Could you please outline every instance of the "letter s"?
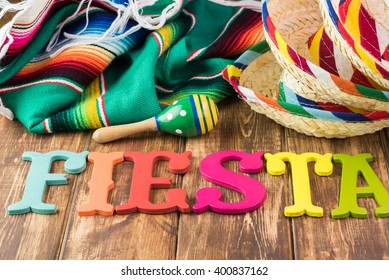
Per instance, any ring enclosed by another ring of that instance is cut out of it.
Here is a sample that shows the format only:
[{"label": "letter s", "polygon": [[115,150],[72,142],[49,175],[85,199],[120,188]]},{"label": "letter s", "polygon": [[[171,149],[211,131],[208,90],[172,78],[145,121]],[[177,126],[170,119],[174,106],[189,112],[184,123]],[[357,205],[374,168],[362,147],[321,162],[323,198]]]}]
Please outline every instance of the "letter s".
[{"label": "letter s", "polygon": [[222,214],[239,214],[249,212],[255,210],[261,206],[265,200],[266,192],[265,187],[259,181],[247,176],[233,172],[223,167],[223,163],[233,160],[241,161],[239,167],[242,172],[249,173],[259,173],[263,168],[263,152],[258,152],[250,154],[240,151],[230,150],[213,153],[204,158],[200,164],[200,172],[204,178],[211,182],[238,192],[244,196],[243,200],[235,203],[229,203],[221,201],[222,193],[218,188],[204,188],[199,190],[196,194],[196,203],[193,207],[193,212],[198,214],[210,210]]}]

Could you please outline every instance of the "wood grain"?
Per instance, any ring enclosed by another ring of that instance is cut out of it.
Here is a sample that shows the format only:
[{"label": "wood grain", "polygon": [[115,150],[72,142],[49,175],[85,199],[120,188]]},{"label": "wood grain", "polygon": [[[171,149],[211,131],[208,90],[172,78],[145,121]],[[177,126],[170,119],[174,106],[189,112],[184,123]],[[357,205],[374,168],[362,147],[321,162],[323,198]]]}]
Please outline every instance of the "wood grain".
[{"label": "wood grain", "polygon": [[[330,217],[330,211],[338,206],[341,170],[340,164],[334,164],[334,174],[328,177],[320,177],[311,172],[311,187],[313,203],[324,208],[324,218],[301,217],[292,218],[295,259],[389,259],[389,243],[387,232],[389,225],[389,218],[375,218],[374,209],[377,205],[373,199],[359,199],[359,205],[368,209],[369,217],[365,219],[350,218],[335,220]],[[322,154],[327,153],[341,153],[353,155],[361,153],[371,153],[375,160],[370,164],[388,191],[389,188],[387,139],[387,135],[383,132],[352,138],[337,140],[320,139],[312,137],[307,137],[290,130],[288,130],[287,146],[289,151],[299,153],[315,151]]]},{"label": "wood grain", "polygon": [[[287,186],[282,178],[273,178],[263,171],[259,174],[252,176],[262,182],[267,188],[267,197],[263,206],[257,210],[250,213],[238,215],[221,215],[209,211],[198,215],[192,214],[180,216],[177,255],[176,259],[292,259],[292,250],[288,220],[283,217],[283,210]],[[202,187],[215,186],[202,178],[198,169],[200,162],[206,155],[223,150],[240,150],[250,153],[258,151],[276,152],[282,150],[283,134],[283,128],[251,110],[244,102],[234,97],[221,103],[219,108],[221,114],[219,125],[210,133],[200,138],[188,139],[186,143],[186,150],[191,150],[193,154],[192,164],[194,168],[184,176],[183,188],[188,190],[190,205],[195,204],[195,193]],[[235,192],[222,189],[224,201],[237,201],[241,199],[240,195]],[[229,164],[227,168],[239,173],[237,164]]]},{"label": "wood grain", "polygon": [[[73,210],[69,218],[70,222],[66,234],[61,259],[170,259],[174,259],[175,255],[178,225],[178,213],[174,213],[162,215],[151,215],[136,213],[127,215],[101,216],[93,216],[81,217],[76,214],[77,208],[88,200],[88,189],[87,184],[91,176],[93,164],[89,164],[81,179]],[[131,151],[146,152],[167,150],[168,151],[182,152],[182,139],[163,133],[151,133],[135,136],[102,145],[91,141],[90,150],[94,152],[110,152]],[[123,162],[115,166],[113,178],[115,182],[115,188],[111,191],[109,202],[116,207],[128,201],[133,164],[129,162]],[[154,176],[173,178],[173,187],[179,187],[182,175],[175,175],[168,172],[166,161],[156,165]],[[162,190],[153,190],[151,201],[158,203],[164,202],[167,189]]]},{"label": "wood grain", "polygon": [[[0,161],[0,180],[1,184],[0,203],[0,226],[0,259],[56,259],[60,251],[63,233],[67,220],[70,203],[74,194],[77,175],[68,175],[68,184],[60,186],[48,186],[44,200],[48,203],[56,203],[58,211],[56,215],[42,215],[30,213],[24,215],[8,216],[6,207],[21,200],[30,163],[22,160],[22,152],[27,151],[34,151],[43,153],[63,149],[75,152],[80,152],[84,150],[88,133],[61,133],[54,135],[39,136],[28,133],[22,125],[16,121],[11,122],[0,116],[0,132],[1,138]],[[55,164],[51,172],[63,173],[63,162]]]},{"label": "wood grain", "polygon": [[[389,218],[374,218],[375,203],[373,199],[359,199],[360,205],[368,209],[370,216],[366,219],[351,218],[336,220],[330,218],[330,211],[338,206],[341,166],[334,164],[334,174],[328,177],[315,176],[310,165],[312,202],[324,208],[324,218],[301,217],[289,218],[283,216],[284,207],[293,203],[291,180],[289,170],[283,176],[271,176],[265,171],[250,176],[261,181],[267,189],[267,197],[263,206],[257,210],[243,215],[221,215],[216,213],[151,215],[137,213],[128,215],[79,217],[76,212],[78,206],[84,204],[88,198],[88,182],[94,164],[89,164],[85,172],[80,175],[68,175],[69,185],[48,187],[44,200],[58,205],[58,213],[54,215],[41,215],[30,213],[25,215],[9,216],[6,211],[7,206],[20,200],[30,164],[20,158],[25,150],[45,152],[61,149],[77,152],[88,150],[98,152],[131,151],[155,151],[164,150],[180,152],[190,150],[193,154],[191,169],[186,175],[172,175],[167,170],[167,162],[157,164],[154,176],[171,177],[176,188],[182,187],[187,191],[189,204],[194,205],[196,191],[205,186],[215,186],[202,178],[198,168],[201,160],[207,155],[218,151],[235,149],[247,152],[263,151],[273,153],[284,151],[300,153],[306,152],[355,154],[369,152],[373,154],[374,160],[371,165],[384,185],[389,191],[389,177],[388,172],[389,152],[387,145],[389,138],[388,130],[371,135],[339,140],[309,137],[284,128],[265,117],[254,112],[242,101],[232,97],[219,105],[221,115],[219,124],[212,132],[204,136],[186,140],[162,133],[150,133],[144,136],[136,136],[103,145],[90,142],[90,134],[86,132],[59,133],[55,135],[39,136],[28,133],[19,123],[0,118],[0,180],[2,187],[0,198],[0,259],[181,259],[389,259],[389,239],[387,235]],[[115,186],[110,195],[110,202],[114,205],[120,205],[128,200],[133,163],[126,162],[118,165],[114,171]],[[235,192],[221,188],[225,201],[238,201],[242,197]],[[162,204],[166,190],[153,190],[152,201]],[[52,172],[63,172],[63,163],[56,163]],[[226,164],[227,168],[238,172],[238,165],[234,162]]]}]

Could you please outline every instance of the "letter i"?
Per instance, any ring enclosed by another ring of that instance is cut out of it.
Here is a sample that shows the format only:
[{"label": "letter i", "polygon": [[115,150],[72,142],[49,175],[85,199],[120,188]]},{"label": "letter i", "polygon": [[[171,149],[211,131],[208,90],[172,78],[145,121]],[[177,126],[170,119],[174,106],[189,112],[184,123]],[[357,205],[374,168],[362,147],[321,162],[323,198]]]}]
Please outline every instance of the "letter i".
[{"label": "letter i", "polygon": [[85,204],[79,207],[78,212],[79,216],[88,216],[98,214],[108,216],[113,215],[114,211],[114,206],[108,203],[108,199],[109,191],[114,188],[114,181],[112,180],[113,168],[116,164],[124,161],[123,152],[103,153],[93,152],[88,156],[88,160],[94,164],[92,174],[92,176],[89,181],[88,184],[90,190],[89,195],[89,201]]}]

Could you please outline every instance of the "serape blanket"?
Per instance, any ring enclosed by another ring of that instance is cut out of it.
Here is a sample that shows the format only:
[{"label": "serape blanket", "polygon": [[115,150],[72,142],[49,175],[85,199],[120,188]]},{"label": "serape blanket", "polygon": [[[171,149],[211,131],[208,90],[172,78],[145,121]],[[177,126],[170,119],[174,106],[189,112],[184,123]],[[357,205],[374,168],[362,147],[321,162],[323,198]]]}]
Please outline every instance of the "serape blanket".
[{"label": "serape blanket", "polygon": [[18,5],[0,2],[4,12],[0,12],[0,18],[7,9],[14,12],[14,18],[1,28],[2,47],[0,51],[0,112],[11,117],[10,111],[30,132],[41,134],[63,131],[91,129],[106,126],[136,122],[155,116],[176,99],[193,94],[205,94],[217,102],[233,93],[233,88],[223,78],[223,70],[241,54],[262,39],[262,21],[260,12],[250,9],[220,5],[206,0],[182,1],[175,0],[145,1],[103,0],[97,1],[69,1],[32,0],[24,1]]}]

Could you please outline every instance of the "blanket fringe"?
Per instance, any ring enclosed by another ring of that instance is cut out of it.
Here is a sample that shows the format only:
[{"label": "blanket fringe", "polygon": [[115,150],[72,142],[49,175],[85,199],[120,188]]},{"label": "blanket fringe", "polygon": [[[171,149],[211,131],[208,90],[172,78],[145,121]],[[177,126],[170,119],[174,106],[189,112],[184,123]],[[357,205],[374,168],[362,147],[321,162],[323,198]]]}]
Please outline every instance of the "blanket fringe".
[{"label": "blanket fringe", "polygon": [[14,119],[14,115],[12,111],[4,106],[4,105],[1,98],[0,99],[0,115],[2,115],[9,119],[9,120],[13,120]]},{"label": "blanket fringe", "polygon": [[[179,13],[182,9],[184,4],[184,0],[174,0],[162,10],[161,14],[155,15],[143,15],[143,9],[154,5],[159,0],[129,0],[126,5],[115,3],[109,0],[98,0],[100,2],[108,5],[117,10],[117,16],[108,29],[102,34],[94,36],[91,35],[87,36],[82,34],[88,26],[88,16],[92,3],[97,0],[80,0],[79,6],[73,15],[69,17],[58,26],[46,48],[46,52],[52,52],[50,56],[54,57],[67,48],[84,44],[94,44],[112,41],[116,41],[136,32],[142,28],[149,30],[157,30],[164,26],[167,21]],[[9,48],[14,41],[11,32],[13,26],[19,17],[29,10],[35,0],[27,0],[14,4],[6,0],[0,0],[0,19],[9,12],[15,13],[10,21],[0,28],[0,61],[6,54]],[[81,12],[85,12],[86,22],[85,27],[76,34],[63,33],[65,39],[58,41],[63,30],[64,26],[80,15]],[[261,11],[261,1],[251,0],[229,1],[231,0],[207,0],[221,5],[242,7],[257,11]],[[138,24],[124,32],[127,23],[130,19],[135,20]],[[85,11],[81,9],[86,6]]]},{"label": "blanket fringe", "polygon": [[0,61],[4,57],[14,40],[11,34],[11,30],[18,18],[28,11],[29,8],[32,4],[33,0],[28,0],[22,1],[18,3],[13,4],[5,0],[0,0],[0,9],[1,7],[0,15],[0,19],[2,18],[7,14],[11,12],[15,13],[10,21],[5,24],[5,25],[1,27],[0,32]]},{"label": "blanket fringe", "polygon": [[239,1],[233,0],[207,0],[209,1],[220,5],[229,6],[240,7],[253,10],[254,11],[261,12],[262,8],[262,1],[260,0],[237,0]]},{"label": "blanket fringe", "polygon": [[[111,2],[107,0],[103,0],[100,2],[109,2],[109,5],[116,9],[118,15],[111,25],[102,35],[94,36],[88,36],[82,35],[83,31],[88,27],[88,14],[93,0],[82,0],[76,12],[72,16],[67,19],[60,25],[47,46],[46,51],[49,52],[56,48],[55,52],[50,55],[54,57],[68,47],[86,44],[95,44],[105,42],[118,40],[138,31],[139,29],[144,28],[150,30],[156,30],[164,26],[167,20],[179,13],[183,5],[183,0],[175,0],[164,8],[160,15],[146,16],[142,14],[143,8],[154,5],[159,0],[129,0],[128,5],[127,6]],[[86,14],[86,23],[85,28],[76,34],[63,33],[65,39],[61,42],[57,42],[64,26],[78,15],[79,15],[81,8],[87,3],[88,5],[85,12]],[[130,19],[135,21],[139,24],[124,32],[126,25]]]}]

